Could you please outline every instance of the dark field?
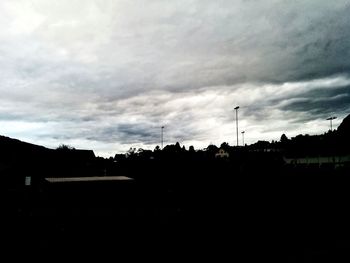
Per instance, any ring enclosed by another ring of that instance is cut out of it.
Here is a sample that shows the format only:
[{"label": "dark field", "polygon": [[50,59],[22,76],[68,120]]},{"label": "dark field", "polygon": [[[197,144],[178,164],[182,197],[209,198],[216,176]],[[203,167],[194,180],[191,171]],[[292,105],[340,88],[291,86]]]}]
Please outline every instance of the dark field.
[{"label": "dark field", "polygon": [[350,245],[349,208],[350,193],[348,189],[350,181],[346,175],[318,175],[310,176],[245,176],[212,178],[203,176],[202,180],[174,181],[144,181],[140,180],[108,182],[83,182],[44,184],[35,187],[2,189],[2,237],[7,250],[22,251],[37,254],[47,252],[64,254],[68,252],[83,252],[85,256],[92,252],[111,253],[124,253],[130,249],[132,255],[144,248],[148,254],[158,255],[163,252],[171,258],[181,255],[185,252],[200,256],[229,257],[233,259],[245,258],[247,262],[266,259],[280,262],[348,262]]}]

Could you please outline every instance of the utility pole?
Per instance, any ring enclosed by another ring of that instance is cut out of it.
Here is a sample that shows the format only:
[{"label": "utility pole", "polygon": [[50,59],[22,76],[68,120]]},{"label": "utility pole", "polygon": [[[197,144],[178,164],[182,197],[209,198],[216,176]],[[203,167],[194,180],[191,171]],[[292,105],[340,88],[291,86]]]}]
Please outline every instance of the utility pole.
[{"label": "utility pole", "polygon": [[327,120],[331,121],[330,122],[330,131],[332,132],[333,131],[332,126],[332,120],[336,119],[338,117],[335,116],[333,116],[326,119]]},{"label": "utility pole", "polygon": [[245,145],[244,142],[244,137],[245,131],[242,131],[241,134],[242,134],[242,138],[243,146]]},{"label": "utility pole", "polygon": [[[325,120],[329,120],[330,122],[330,128],[331,134],[333,130],[332,125],[332,121],[337,118],[336,116],[332,116],[328,118]],[[333,164],[335,168],[335,153],[334,149],[332,149],[333,153],[332,156],[333,154]],[[331,136],[332,141],[334,142],[332,143],[336,143],[333,141],[335,139],[334,136]]]},{"label": "utility pole", "polygon": [[161,126],[161,148],[163,151],[163,134],[164,126]]},{"label": "utility pole", "polygon": [[236,133],[237,143],[237,147],[239,145],[238,138],[238,112],[239,106],[237,106],[233,109],[236,110]]}]

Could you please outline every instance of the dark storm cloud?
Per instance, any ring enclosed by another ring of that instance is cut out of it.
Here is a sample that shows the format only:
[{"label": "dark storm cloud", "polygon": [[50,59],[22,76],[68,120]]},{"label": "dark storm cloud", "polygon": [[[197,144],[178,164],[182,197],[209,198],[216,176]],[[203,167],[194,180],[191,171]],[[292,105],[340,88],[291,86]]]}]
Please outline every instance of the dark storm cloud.
[{"label": "dark storm cloud", "polygon": [[[308,79],[315,79],[342,73],[348,74],[350,67],[350,31],[348,30],[350,22],[349,16],[347,15],[350,11],[350,5],[346,4],[343,8],[334,10],[327,14],[325,10],[319,10],[321,15],[313,20],[312,18],[298,29],[294,28],[293,33],[285,36],[286,43],[283,47],[285,53],[289,49],[293,51],[287,62],[289,64],[284,73],[284,77],[279,81],[298,81]],[[302,14],[306,19],[308,18],[308,14]],[[288,27],[285,29],[288,31]],[[317,9],[316,7],[315,14]]]},{"label": "dark storm cloud", "polygon": [[133,124],[125,123],[123,124],[119,124],[115,127],[108,127],[104,128],[93,137],[89,137],[88,139],[97,140],[102,140],[108,142],[112,142],[118,140],[123,142],[123,143],[132,145],[134,143],[142,143],[147,145],[151,144],[155,144],[159,142],[159,135],[155,129],[146,124],[139,124],[141,123]]},{"label": "dark storm cloud", "polygon": [[315,90],[299,95],[295,101],[290,102],[286,105],[282,107],[282,110],[294,111],[307,112],[314,116],[326,117],[331,114],[338,112],[347,112],[350,108],[350,86],[348,86],[330,90]]}]

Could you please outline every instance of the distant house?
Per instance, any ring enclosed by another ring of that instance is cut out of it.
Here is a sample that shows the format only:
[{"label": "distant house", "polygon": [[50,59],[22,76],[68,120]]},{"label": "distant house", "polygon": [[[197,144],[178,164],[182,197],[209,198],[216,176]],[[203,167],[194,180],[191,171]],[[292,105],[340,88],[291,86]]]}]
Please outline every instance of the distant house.
[{"label": "distant house", "polygon": [[216,158],[227,158],[229,157],[229,153],[225,151],[225,150],[221,148],[215,155]]}]

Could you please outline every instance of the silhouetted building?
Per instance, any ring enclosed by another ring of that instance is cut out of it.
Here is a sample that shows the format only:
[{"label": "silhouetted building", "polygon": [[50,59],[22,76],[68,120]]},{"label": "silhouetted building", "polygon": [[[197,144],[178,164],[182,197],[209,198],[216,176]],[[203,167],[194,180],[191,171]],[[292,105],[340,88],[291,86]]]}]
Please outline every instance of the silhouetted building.
[{"label": "silhouetted building", "polygon": [[93,150],[74,150],[73,153],[73,158],[74,158],[79,161],[88,162],[93,161],[95,158],[96,157]]}]

